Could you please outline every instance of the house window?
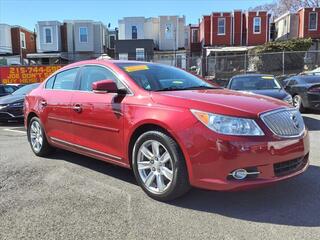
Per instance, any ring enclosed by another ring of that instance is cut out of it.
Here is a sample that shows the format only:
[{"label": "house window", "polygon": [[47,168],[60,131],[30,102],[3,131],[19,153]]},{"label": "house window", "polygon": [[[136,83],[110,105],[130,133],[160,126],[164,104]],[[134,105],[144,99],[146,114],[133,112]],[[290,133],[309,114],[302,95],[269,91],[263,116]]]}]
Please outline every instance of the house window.
[{"label": "house window", "polygon": [[136,48],[136,60],[144,61],[145,57],[145,49],[143,48]]},{"label": "house window", "polygon": [[225,18],[218,18],[218,35],[225,35]]},{"label": "house window", "polygon": [[254,17],[253,26],[253,31],[256,35],[257,34],[261,33],[261,18],[259,17]]},{"label": "house window", "polygon": [[21,48],[25,49],[26,47],[26,42],[25,33],[24,32],[20,32],[20,40]]},{"label": "house window", "polygon": [[165,39],[173,39],[173,28],[172,24],[168,23],[170,24],[166,24],[165,27]]},{"label": "house window", "polygon": [[136,26],[132,26],[132,39],[137,39],[137,27]]},{"label": "house window", "polygon": [[317,28],[318,14],[315,12],[311,12],[309,15],[309,30],[317,30]]},{"label": "house window", "polygon": [[52,29],[51,27],[47,27],[45,28],[44,29],[45,43],[49,44],[52,43]]},{"label": "house window", "polygon": [[86,27],[80,27],[79,30],[79,39],[80,43],[87,43],[88,41],[88,28]]},{"label": "house window", "polygon": [[128,53],[119,53],[119,60],[128,60]]},{"label": "house window", "polygon": [[199,30],[197,29],[192,29],[192,43],[198,43],[199,42],[198,33],[199,35]]},{"label": "house window", "polygon": [[110,35],[109,40],[109,45],[110,49],[114,49],[115,37],[114,35]]}]

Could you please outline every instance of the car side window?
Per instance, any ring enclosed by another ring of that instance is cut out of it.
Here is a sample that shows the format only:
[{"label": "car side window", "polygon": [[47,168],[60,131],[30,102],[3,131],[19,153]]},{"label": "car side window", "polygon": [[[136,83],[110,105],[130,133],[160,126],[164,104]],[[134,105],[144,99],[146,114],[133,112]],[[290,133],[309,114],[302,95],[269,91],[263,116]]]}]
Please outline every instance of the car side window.
[{"label": "car side window", "polygon": [[4,86],[4,88],[5,92],[10,94],[14,92],[15,90],[15,88],[11,86]]},{"label": "car side window", "polygon": [[53,85],[53,89],[64,90],[70,90],[74,89],[74,85],[79,68],[74,68],[72,69],[66,70],[58,73],[57,75],[56,73],[55,80]]},{"label": "car side window", "polygon": [[97,66],[86,66],[82,68],[81,73],[80,90],[83,91],[92,91],[92,83],[97,81],[106,80],[112,80],[117,84],[118,88],[125,87],[118,80],[116,76],[109,70],[103,67]]},{"label": "car side window", "polygon": [[3,86],[0,86],[0,94],[5,93]]},{"label": "car side window", "polygon": [[52,89],[53,88],[53,84],[55,79],[55,76],[53,76],[47,80],[45,86],[46,89]]}]

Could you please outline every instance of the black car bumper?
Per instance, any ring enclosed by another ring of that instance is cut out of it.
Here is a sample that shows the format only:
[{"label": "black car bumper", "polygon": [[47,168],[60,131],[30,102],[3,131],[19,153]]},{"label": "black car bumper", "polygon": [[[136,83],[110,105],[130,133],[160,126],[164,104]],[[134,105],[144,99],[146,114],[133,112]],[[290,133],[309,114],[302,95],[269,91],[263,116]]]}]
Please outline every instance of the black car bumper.
[{"label": "black car bumper", "polygon": [[0,121],[20,120],[22,120],[24,117],[23,112],[23,108],[11,107],[6,107],[8,108],[1,109],[0,112]]},{"label": "black car bumper", "polygon": [[311,108],[309,109],[320,110],[320,94],[318,93],[308,93],[307,95],[308,103],[306,107]]}]

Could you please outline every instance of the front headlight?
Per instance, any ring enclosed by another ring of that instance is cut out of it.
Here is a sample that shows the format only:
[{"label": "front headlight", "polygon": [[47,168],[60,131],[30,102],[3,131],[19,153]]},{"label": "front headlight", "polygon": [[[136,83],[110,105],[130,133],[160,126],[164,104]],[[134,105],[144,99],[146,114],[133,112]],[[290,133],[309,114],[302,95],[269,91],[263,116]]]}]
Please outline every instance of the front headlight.
[{"label": "front headlight", "polygon": [[292,96],[290,95],[287,96],[282,100],[290,104],[294,103],[293,102]]},{"label": "front headlight", "polygon": [[196,118],[206,126],[210,129],[218,133],[227,135],[248,136],[263,136],[264,134],[263,132],[257,124],[253,119],[240,118],[214,114],[197,110],[191,109],[191,111]]}]

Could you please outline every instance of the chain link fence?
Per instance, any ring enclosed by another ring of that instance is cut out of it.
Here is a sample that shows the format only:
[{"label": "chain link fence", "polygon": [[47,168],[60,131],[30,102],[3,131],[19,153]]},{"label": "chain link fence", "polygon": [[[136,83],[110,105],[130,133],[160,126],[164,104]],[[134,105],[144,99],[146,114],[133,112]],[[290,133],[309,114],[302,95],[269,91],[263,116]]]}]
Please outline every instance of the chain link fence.
[{"label": "chain link fence", "polygon": [[[221,85],[225,85],[232,76],[240,74],[253,73],[262,73],[275,75],[280,78],[284,78],[291,75],[313,70],[320,66],[320,51],[294,52],[256,53],[232,54],[219,52],[218,54],[206,56],[203,54],[192,55],[185,51],[177,51],[167,52],[156,51],[153,53],[146,53],[143,55],[136,55],[136,53],[121,54],[115,54],[114,59],[131,60],[138,60],[165,64],[178,67],[193,72],[206,78],[214,81]],[[0,65],[18,65],[22,63],[22,65],[63,65],[77,61],[93,59],[110,59],[109,55],[102,53],[58,53],[52,54],[48,53],[47,57],[42,56],[35,54],[21,61],[20,56],[16,56],[16,61],[11,61],[15,64],[10,64],[10,61],[6,60],[6,56],[0,56]],[[9,57],[14,59],[14,56]]]}]

